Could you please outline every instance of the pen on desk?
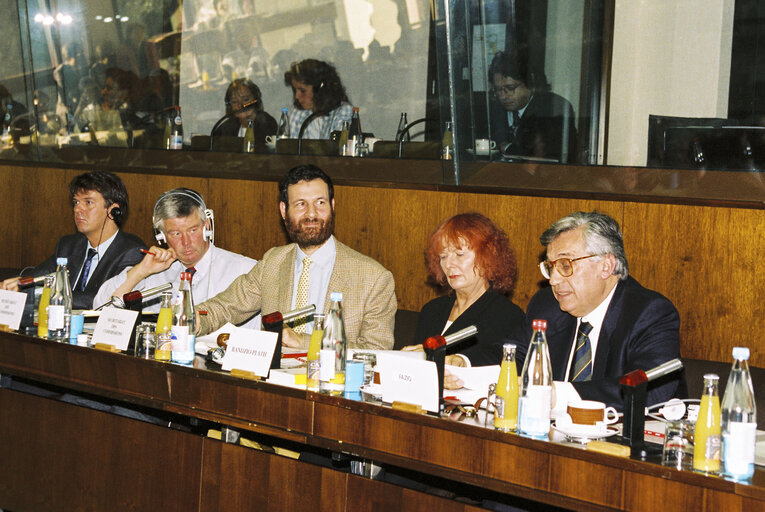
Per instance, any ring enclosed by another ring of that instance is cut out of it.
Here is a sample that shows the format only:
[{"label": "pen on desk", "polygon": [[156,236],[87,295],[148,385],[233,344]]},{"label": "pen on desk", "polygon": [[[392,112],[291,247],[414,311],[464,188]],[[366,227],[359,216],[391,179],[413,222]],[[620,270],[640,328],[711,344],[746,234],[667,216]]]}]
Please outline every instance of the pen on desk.
[{"label": "pen on desk", "polygon": [[287,353],[282,355],[282,358],[297,358],[306,357],[307,355],[307,353]]}]

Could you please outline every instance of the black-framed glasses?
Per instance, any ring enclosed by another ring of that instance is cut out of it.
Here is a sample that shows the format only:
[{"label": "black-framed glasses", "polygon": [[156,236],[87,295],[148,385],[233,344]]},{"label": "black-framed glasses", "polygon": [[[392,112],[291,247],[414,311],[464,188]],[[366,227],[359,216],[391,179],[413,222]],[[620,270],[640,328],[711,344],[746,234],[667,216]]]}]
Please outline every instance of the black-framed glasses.
[{"label": "black-framed glasses", "polygon": [[506,85],[498,87],[493,86],[490,88],[490,92],[494,97],[498,97],[502,95],[507,96],[514,94],[517,89],[523,85],[521,82],[511,85]]},{"label": "black-framed glasses", "polygon": [[542,274],[546,279],[550,279],[553,269],[556,269],[562,277],[570,277],[573,273],[573,263],[577,261],[594,257],[600,255],[593,254],[572,259],[568,258],[562,258],[552,261],[547,260],[540,262],[539,267]]}]

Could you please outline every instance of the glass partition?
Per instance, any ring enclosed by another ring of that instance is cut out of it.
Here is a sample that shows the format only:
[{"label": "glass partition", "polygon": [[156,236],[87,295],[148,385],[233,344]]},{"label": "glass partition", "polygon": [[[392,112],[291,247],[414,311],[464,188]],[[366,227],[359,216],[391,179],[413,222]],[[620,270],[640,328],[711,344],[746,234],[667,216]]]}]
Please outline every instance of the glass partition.
[{"label": "glass partition", "polygon": [[[0,66],[0,106],[3,118],[0,159],[75,163],[107,162],[140,167],[192,168],[211,151],[241,169],[256,167],[240,153],[338,156],[348,152],[371,158],[415,160],[407,168],[428,168],[419,175],[395,167],[399,174],[365,172],[364,178],[514,188],[753,201],[765,199],[765,181],[759,171],[765,166],[765,103],[759,99],[760,37],[765,15],[757,0],[694,0],[633,2],[626,0],[287,0],[270,3],[241,0],[11,0],[18,7],[0,22],[6,36],[6,52]],[[183,159],[163,153],[180,134]],[[361,137],[353,138],[352,107],[359,107]],[[288,110],[284,139],[277,136],[283,109]],[[445,142],[452,160],[439,162]],[[348,122],[351,144],[347,143],[343,123]],[[246,143],[250,121],[254,143]]]}]

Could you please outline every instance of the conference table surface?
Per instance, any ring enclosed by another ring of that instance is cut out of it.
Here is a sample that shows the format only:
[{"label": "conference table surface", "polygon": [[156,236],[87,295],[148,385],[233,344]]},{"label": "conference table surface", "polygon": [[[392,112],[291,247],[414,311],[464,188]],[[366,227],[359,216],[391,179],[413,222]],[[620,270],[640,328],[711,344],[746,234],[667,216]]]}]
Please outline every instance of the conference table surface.
[{"label": "conference table surface", "polygon": [[[199,357],[188,367],[44,340],[20,334],[0,332],[0,374],[57,387],[74,392],[148,410],[194,418],[289,444],[348,454],[505,495],[515,496],[572,509],[607,510],[765,510],[765,472],[757,468],[751,483],[742,483],[659,465],[658,459],[645,461],[586,451],[581,445],[536,440],[487,428],[475,420],[453,421],[431,415],[412,413],[377,404],[354,401],[237,377],[216,369]],[[7,402],[22,410],[25,397],[14,394]],[[4,428],[14,421],[5,410]],[[0,507],[4,489],[0,484]],[[203,484],[212,485],[202,475]]]}]

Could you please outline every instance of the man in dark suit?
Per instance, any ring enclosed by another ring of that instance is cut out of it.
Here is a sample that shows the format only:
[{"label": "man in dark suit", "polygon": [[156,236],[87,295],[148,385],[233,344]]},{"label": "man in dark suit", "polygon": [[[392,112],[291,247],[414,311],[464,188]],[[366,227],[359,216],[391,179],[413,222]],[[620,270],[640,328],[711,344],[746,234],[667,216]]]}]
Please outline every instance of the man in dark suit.
[{"label": "man in dark suit", "polygon": [[[629,275],[621,232],[617,222],[609,216],[595,212],[575,212],[553,223],[539,238],[546,248],[547,258],[540,265],[543,275],[549,280],[550,286],[540,291],[531,299],[527,310],[524,332],[517,335],[519,366],[523,364],[531,337],[533,319],[547,320],[547,336],[555,388],[554,411],[565,411],[566,402],[580,398],[601,401],[620,410],[623,404],[619,382],[621,376],[636,369],[647,370],[679,356],[679,315],[672,303],[660,294],[643,287]],[[686,388],[680,373],[675,373],[648,384],[648,405],[664,402]]]},{"label": "man in dark suit", "polygon": [[[137,236],[123,232],[119,228],[128,214],[128,194],[121,179],[110,172],[94,171],[74,177],[69,186],[73,207],[74,219],[78,233],[67,235],[59,240],[53,254],[41,264],[21,274],[33,277],[45,275],[56,270],[56,258],[66,257],[72,291],[74,309],[90,309],[95,295],[103,282],[122,271],[126,266],[136,265],[144,257],[140,250],[147,247]],[[19,276],[0,282],[0,288],[17,291]]]},{"label": "man in dark suit", "polygon": [[564,163],[577,161],[577,140],[576,121],[571,104],[564,98],[550,91],[543,74],[531,71],[526,58],[519,53],[497,52],[489,67],[489,77],[491,84],[491,91],[494,98],[490,115],[491,139],[495,141],[505,157],[534,157],[550,159]]}]

